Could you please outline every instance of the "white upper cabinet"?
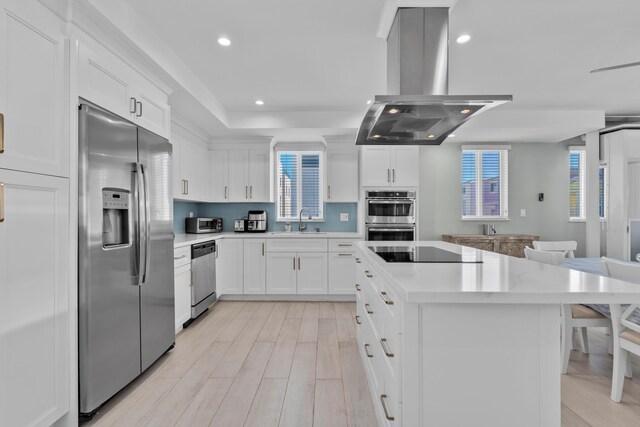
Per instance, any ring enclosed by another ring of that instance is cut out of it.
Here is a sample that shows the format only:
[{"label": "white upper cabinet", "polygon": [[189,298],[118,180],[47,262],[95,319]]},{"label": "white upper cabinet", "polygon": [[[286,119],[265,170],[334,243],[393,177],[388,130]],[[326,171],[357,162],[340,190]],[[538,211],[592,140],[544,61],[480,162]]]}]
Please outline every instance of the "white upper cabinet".
[{"label": "white upper cabinet", "polygon": [[327,183],[326,202],[358,202],[359,191],[358,178],[358,151],[355,149],[346,149],[342,148],[338,149],[332,148],[327,149]]},{"label": "white upper cabinet", "polygon": [[270,202],[270,157],[269,150],[215,150],[211,151],[212,188],[211,201],[218,202]]},{"label": "white upper cabinet", "polygon": [[150,81],[107,50],[98,46],[90,48],[81,44],[79,58],[79,92],[80,96],[161,136],[168,138],[170,133],[170,108],[168,104],[168,95]]},{"label": "white upper cabinet", "polygon": [[369,187],[392,187],[396,186],[411,187],[419,185],[419,147],[415,146],[400,146],[396,147],[386,146],[363,146],[361,153],[361,180],[362,186]]},{"label": "white upper cabinet", "polygon": [[4,207],[0,224],[0,364],[0,423],[4,426],[51,425],[69,411],[70,401],[71,356],[69,291],[71,284],[69,272],[70,235],[69,222],[69,180],[62,178],[0,169],[0,201]]},{"label": "white upper cabinet", "polygon": [[0,0],[0,112],[4,120],[4,130],[0,136],[0,153],[4,144],[4,152],[0,154],[0,168],[69,177],[68,105],[67,88],[65,76],[65,65],[67,58],[65,51],[65,38],[62,32],[63,23],[47,9],[35,1],[15,0]]},{"label": "white upper cabinet", "polygon": [[175,132],[175,128],[171,140],[173,147],[173,175],[174,199],[197,201],[208,201],[210,198],[210,175],[209,152],[206,144],[185,132]]}]

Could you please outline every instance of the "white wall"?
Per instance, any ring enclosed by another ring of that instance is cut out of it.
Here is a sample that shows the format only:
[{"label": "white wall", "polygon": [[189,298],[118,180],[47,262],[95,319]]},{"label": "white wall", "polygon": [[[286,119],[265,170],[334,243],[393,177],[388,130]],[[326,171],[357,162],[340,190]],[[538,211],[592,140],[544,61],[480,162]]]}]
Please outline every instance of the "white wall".
[{"label": "white wall", "polygon": [[[420,240],[440,240],[442,234],[481,234],[481,223],[491,222],[496,225],[498,233],[522,233],[539,235],[542,240],[576,240],[578,244],[577,256],[584,256],[586,240],[584,223],[569,223],[569,153],[567,146],[581,144],[580,138],[558,143],[523,143],[513,144],[509,154],[509,201],[510,221],[461,221],[461,144],[447,143],[440,146],[423,146],[420,150],[420,183],[419,234]],[[544,193],[544,202],[538,202],[538,196],[540,192]],[[526,209],[526,217],[520,217],[520,209]]]}]

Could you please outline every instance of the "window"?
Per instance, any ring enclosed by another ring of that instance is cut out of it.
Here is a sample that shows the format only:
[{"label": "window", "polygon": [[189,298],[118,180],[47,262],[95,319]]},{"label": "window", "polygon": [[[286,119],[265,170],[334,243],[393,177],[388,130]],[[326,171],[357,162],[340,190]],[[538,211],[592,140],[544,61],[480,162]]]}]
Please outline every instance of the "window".
[{"label": "window", "polygon": [[601,220],[606,220],[606,207],[607,201],[606,196],[607,198],[606,191],[606,183],[607,178],[606,173],[606,166],[600,166],[599,171],[599,216]]},{"label": "window", "polygon": [[[308,209],[313,220],[323,220],[323,196],[322,191],[323,187],[323,153],[314,151],[277,151],[277,189],[278,193],[277,206],[277,221],[286,221],[298,219],[300,210],[304,208]],[[308,218],[306,210],[303,217]]]},{"label": "window", "polygon": [[570,212],[570,220],[575,221],[585,220],[586,216],[585,209],[585,150],[571,150],[569,160],[570,172],[569,179],[570,177],[569,186],[570,198],[569,200],[570,204],[569,208]]},{"label": "window", "polygon": [[462,219],[478,219],[491,218],[508,219],[508,149],[497,148],[487,149],[468,149],[463,146],[462,157]]}]

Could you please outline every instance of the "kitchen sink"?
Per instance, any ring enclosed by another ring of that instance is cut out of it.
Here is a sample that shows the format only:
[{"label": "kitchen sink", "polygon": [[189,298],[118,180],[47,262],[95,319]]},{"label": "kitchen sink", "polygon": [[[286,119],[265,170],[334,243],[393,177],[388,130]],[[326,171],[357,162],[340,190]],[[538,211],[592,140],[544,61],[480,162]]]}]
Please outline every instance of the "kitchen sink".
[{"label": "kitchen sink", "polygon": [[328,233],[326,232],[306,231],[301,231],[303,232],[297,231],[293,231],[289,232],[285,231],[272,231],[268,234],[275,235],[299,235],[297,236],[304,235],[324,235]]}]

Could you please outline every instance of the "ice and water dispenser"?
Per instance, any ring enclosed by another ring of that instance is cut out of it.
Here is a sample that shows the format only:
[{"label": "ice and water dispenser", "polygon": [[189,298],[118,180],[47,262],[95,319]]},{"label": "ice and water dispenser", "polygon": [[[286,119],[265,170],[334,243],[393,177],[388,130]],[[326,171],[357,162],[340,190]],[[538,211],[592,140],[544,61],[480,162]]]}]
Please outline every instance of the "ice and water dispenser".
[{"label": "ice and water dispenser", "polygon": [[104,188],[102,191],[103,213],[103,220],[102,243],[104,248],[106,248],[130,244],[130,235],[129,231],[130,225],[129,205],[130,191],[122,189],[110,188]]}]

